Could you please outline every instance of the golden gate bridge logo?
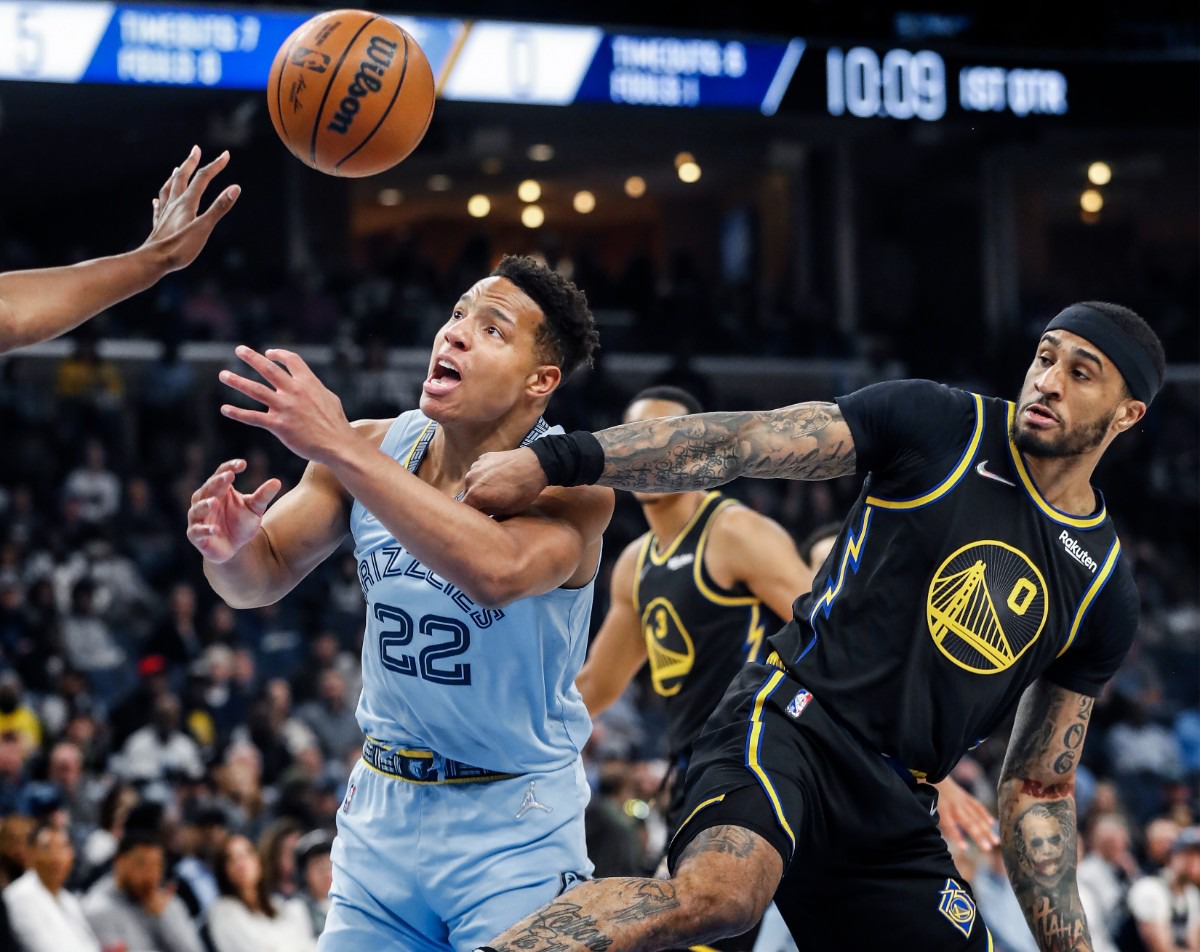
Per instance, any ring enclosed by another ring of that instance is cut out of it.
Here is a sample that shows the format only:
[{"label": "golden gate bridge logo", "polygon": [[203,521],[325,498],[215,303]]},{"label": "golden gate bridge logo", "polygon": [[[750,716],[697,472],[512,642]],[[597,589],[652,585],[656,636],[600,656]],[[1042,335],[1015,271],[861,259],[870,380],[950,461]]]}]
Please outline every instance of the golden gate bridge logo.
[{"label": "golden gate bridge logo", "polygon": [[959,667],[981,674],[994,674],[1008,669],[1040,635],[1046,619],[1046,586],[1042,574],[1024,553],[1002,541],[980,541],[962,547],[945,560],[935,574],[929,588],[927,603],[927,618],[931,636],[941,652]]}]

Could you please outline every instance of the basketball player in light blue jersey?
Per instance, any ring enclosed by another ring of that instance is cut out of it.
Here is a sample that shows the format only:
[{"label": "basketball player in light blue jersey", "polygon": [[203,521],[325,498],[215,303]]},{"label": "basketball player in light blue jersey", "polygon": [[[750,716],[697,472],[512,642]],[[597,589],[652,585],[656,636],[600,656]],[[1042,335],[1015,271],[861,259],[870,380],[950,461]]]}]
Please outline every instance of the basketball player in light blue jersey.
[{"label": "basketball player in light blue jersey", "polygon": [[598,337],[583,293],[529,257],[509,257],[461,296],[436,338],[419,407],[391,420],[348,422],[337,399],[291,351],[236,349],[262,381],[223,371],[221,381],[266,407],[260,411],[224,405],[223,415],[268,431],[310,463],[298,485],[269,507],[281,484],[273,478],[247,495],[232,486],[245,461],[224,462],[193,496],[187,535],[205,557],[205,572],[217,594],[237,608],[275,603],[343,542],[348,514],[367,611],[359,721],[367,738],[338,813],[331,909],[319,944],[322,952],[382,949],[468,951],[590,874],[582,820],[589,793],[579,756],[592,726],[574,679],[584,660],[601,538],[614,509],[611,489],[551,489],[515,518],[492,519],[456,500],[470,464],[484,451],[528,445],[550,430],[540,414],[566,373],[589,361]]}]

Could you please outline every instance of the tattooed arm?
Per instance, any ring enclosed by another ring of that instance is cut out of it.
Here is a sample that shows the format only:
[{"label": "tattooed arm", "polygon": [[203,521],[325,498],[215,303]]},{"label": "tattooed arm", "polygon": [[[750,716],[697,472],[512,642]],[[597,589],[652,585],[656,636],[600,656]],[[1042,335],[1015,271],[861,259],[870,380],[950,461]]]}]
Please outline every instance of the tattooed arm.
[{"label": "tattooed arm", "polygon": [[[726,484],[740,476],[817,480],[852,474],[857,464],[851,432],[836,403],[808,402],[768,411],[714,412],[636,422],[608,428],[595,434],[604,452],[604,468],[597,484],[630,491],[684,492]],[[546,486],[546,476],[532,450],[526,449],[483,455],[472,467],[466,479],[465,501],[486,512],[499,513],[516,511]]]},{"label": "tattooed arm", "polygon": [[998,808],[1004,857],[1011,883],[1036,941],[1043,952],[1090,952],[1092,945],[1077,886],[1077,826],[1074,796],[1074,777],[1095,700],[1040,679],[1026,690],[1019,707],[1000,779]]},{"label": "tattooed arm", "polygon": [[637,422],[609,428],[596,434],[605,453],[605,466],[599,484],[627,490],[680,492],[715,487],[741,476],[762,478],[823,479],[854,473],[855,459],[852,435],[835,403],[808,402],[770,411],[716,412]]}]

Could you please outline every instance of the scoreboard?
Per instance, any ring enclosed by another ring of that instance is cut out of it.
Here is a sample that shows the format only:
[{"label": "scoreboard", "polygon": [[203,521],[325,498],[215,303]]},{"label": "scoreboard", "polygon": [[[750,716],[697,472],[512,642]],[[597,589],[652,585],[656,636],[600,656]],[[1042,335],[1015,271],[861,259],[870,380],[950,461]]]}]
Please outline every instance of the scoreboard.
[{"label": "scoreboard", "polygon": [[[439,96],[445,100],[559,106],[596,102],[631,108],[746,110],[770,114],[820,116],[847,122],[992,122],[1000,119],[1064,123],[1196,125],[1200,108],[1200,57],[1124,56],[977,54],[917,47],[823,43],[813,38],[753,38],[628,31],[589,26],[385,14],[400,24],[420,42],[434,71]],[[263,89],[277,47],[313,12],[278,9],[117,3],[94,0],[0,0],[0,81]]]}]

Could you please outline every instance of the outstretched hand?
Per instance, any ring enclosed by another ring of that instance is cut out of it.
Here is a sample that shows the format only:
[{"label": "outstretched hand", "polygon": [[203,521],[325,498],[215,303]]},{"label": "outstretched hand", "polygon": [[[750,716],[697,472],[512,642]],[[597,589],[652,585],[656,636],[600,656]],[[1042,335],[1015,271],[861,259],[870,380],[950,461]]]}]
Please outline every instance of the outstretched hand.
[{"label": "outstretched hand", "polygon": [[938,791],[938,823],[944,837],[955,847],[961,850],[966,850],[968,837],[982,850],[986,852],[999,845],[1000,840],[996,830],[996,821],[984,804],[971,794],[954,779],[947,777],[935,785]]},{"label": "outstretched hand", "polygon": [[307,460],[325,463],[337,455],[338,448],[350,440],[361,440],[346,417],[340,399],[322,383],[299,355],[284,349],[268,349],[262,354],[242,344],[235,349],[235,354],[260,375],[265,383],[249,379],[226,369],[218,375],[221,382],[265,406],[265,410],[254,410],[227,404],[220,406],[221,413],[228,418],[269,431],[292,452]]},{"label": "outstretched hand", "polygon": [[207,561],[218,564],[229,561],[257,535],[266,509],[281,488],[281,481],[276,478],[269,479],[249,495],[239,492],[233,486],[235,477],[246,468],[246,460],[236,459],[221,464],[217,469],[193,495],[188,513],[187,538],[200,552]]},{"label": "outstretched hand", "polygon": [[478,458],[469,470],[465,478],[464,502],[489,515],[507,515],[524,510],[535,501],[547,484],[546,476],[537,457],[530,449],[524,447],[509,451],[485,453]]},{"label": "outstretched hand", "polygon": [[201,199],[209,183],[227,164],[230,157],[227,151],[200,169],[200,148],[194,146],[181,165],[176,168],[153,200],[152,231],[142,246],[159,251],[165,272],[178,270],[192,263],[204,247],[218,221],[232,208],[240,193],[240,185],[231,185],[223,190],[203,214],[198,214]]}]

